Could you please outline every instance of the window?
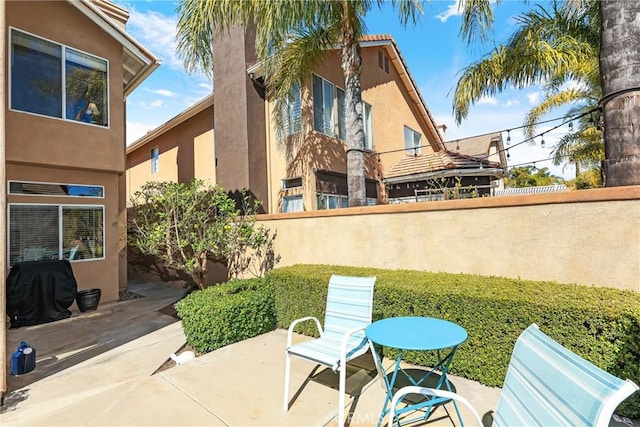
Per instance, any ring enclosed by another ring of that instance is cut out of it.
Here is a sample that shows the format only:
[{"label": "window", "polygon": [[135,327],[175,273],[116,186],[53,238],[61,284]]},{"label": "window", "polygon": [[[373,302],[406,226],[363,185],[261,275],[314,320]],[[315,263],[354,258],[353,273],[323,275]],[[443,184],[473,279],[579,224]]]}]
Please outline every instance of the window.
[{"label": "window", "polygon": [[421,153],[421,134],[406,126],[404,128],[404,138],[405,146],[408,154],[416,155]]},{"label": "window", "polygon": [[150,159],[151,167],[151,174],[155,174],[158,173],[159,169],[159,151],[158,147],[155,147],[151,149]]},{"label": "window", "polygon": [[302,177],[296,177],[294,178],[281,179],[281,189],[286,189],[302,187]]},{"label": "window", "polygon": [[9,181],[9,194],[16,195],[56,196],[65,197],[87,197],[104,198],[104,186],[99,186],[68,184],[33,182],[27,182]]},{"label": "window", "polygon": [[378,50],[378,64],[379,68],[383,69],[386,73],[389,73],[389,58],[382,50]]},{"label": "window", "polygon": [[299,84],[296,83],[292,89],[290,94],[290,98],[286,104],[287,130],[287,135],[291,135],[297,133],[301,131],[301,93]]},{"label": "window", "polygon": [[365,140],[364,145],[366,149],[373,150],[373,143],[372,118],[372,114],[371,112],[372,108],[370,104],[363,102],[363,110],[364,132]]},{"label": "window", "polygon": [[[337,109],[338,123],[338,137],[342,140],[347,140],[346,131],[345,95],[345,91],[339,88],[336,88]],[[365,140],[365,149],[373,149],[372,134],[371,109],[371,105],[363,101],[363,113]]]},{"label": "window", "polygon": [[334,85],[326,80],[316,75],[313,75],[312,89],[313,95],[314,129],[330,136],[334,136]]},{"label": "window", "polygon": [[303,204],[303,200],[302,195],[298,195],[294,196],[288,196],[283,198],[282,207],[282,213],[291,212],[302,212],[304,209]]},{"label": "window", "polygon": [[336,93],[337,93],[338,115],[338,137],[342,140],[346,140],[346,132],[345,109],[345,93],[343,89],[337,88]]},{"label": "window", "polygon": [[[322,194],[318,193],[317,196],[318,210],[327,209],[348,208],[348,196],[331,194]],[[367,197],[366,200],[367,206],[373,206],[377,204],[377,199]]]},{"label": "window", "polygon": [[108,61],[53,42],[17,30],[11,29],[11,38],[10,109],[46,116],[104,126],[108,126]]},{"label": "window", "polygon": [[35,205],[9,204],[9,231],[8,235],[9,255],[9,266],[17,262],[47,259],[67,259],[71,260],[90,259],[104,259],[104,206],[74,205]]},{"label": "window", "polygon": [[317,202],[319,210],[326,209],[331,209],[344,208],[348,207],[348,198],[347,196],[331,194],[317,194]]}]

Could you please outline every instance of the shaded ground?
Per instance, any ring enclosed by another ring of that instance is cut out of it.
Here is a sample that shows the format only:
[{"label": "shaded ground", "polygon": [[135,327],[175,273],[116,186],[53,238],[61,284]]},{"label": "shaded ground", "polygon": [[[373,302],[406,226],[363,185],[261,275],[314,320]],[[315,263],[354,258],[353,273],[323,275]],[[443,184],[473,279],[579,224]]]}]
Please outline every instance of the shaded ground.
[{"label": "shaded ground", "polygon": [[185,289],[160,283],[134,283],[129,283],[128,289],[121,293],[118,301],[99,305],[97,310],[83,313],[76,308],[72,308],[72,317],[54,322],[7,330],[7,372],[10,372],[11,355],[21,341],[27,341],[36,351],[36,368],[27,374],[16,376],[9,375],[7,379],[7,397],[14,391],[71,367],[177,321],[176,316],[160,311],[180,300],[188,291]]}]

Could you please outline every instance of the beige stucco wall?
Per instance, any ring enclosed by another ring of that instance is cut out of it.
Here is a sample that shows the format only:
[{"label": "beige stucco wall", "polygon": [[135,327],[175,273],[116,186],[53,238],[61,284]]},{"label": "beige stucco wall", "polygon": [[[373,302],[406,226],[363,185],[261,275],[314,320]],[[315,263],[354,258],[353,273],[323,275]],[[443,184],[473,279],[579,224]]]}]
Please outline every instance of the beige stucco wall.
[{"label": "beige stucco wall", "polygon": [[122,74],[122,46],[109,36],[75,8],[65,2],[7,2],[7,24],[18,29],[80,50],[100,57],[109,61],[109,128],[8,110],[6,120],[6,133],[7,137],[6,158],[7,162],[19,162],[54,166],[124,172],[125,166],[123,153],[125,128]]},{"label": "beige stucco wall", "polygon": [[640,186],[567,192],[563,193],[419,203],[260,216],[260,224],[278,232],[274,250],[282,257],[279,267],[302,263],[358,266],[477,274],[602,286],[640,291]]},{"label": "beige stucco wall", "polygon": [[[102,288],[101,302],[117,300],[119,288],[126,288],[126,255],[123,251],[124,243],[122,226],[124,222],[123,197],[121,191],[124,187],[122,178],[125,170],[125,112],[123,87],[122,46],[69,3],[58,1],[20,2],[6,2],[6,19],[9,26],[108,60],[109,66],[109,127],[103,127],[9,110],[7,105],[5,126],[6,134],[6,179],[10,180],[93,185],[104,186],[104,199],[8,195],[7,203],[50,204],[81,204],[103,205],[105,209],[105,258],[101,260],[84,260],[71,263],[79,288]],[[4,45],[5,56],[9,54]]]},{"label": "beige stucco wall", "polygon": [[194,138],[194,177],[214,185],[216,184],[216,179],[215,172],[216,162],[214,138],[214,131],[210,130]]},{"label": "beige stucco wall", "polygon": [[[128,204],[132,194],[148,181],[155,181],[188,182],[195,177],[215,184],[216,175],[212,120],[213,120],[213,108],[207,108],[202,111],[162,133],[158,137],[154,138],[130,151],[126,156],[127,169],[126,198]],[[151,174],[151,148],[159,148],[158,173]]]}]

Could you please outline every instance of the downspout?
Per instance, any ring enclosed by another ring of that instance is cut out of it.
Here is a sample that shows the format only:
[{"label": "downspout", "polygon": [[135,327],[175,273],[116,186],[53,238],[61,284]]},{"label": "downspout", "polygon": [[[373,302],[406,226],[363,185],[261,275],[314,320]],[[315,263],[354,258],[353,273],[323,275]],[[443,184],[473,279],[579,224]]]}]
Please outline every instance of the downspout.
[{"label": "downspout", "polygon": [[0,45],[5,53],[0,56],[0,166],[0,199],[2,203],[0,210],[0,313],[0,405],[4,404],[4,397],[7,390],[7,337],[6,304],[6,280],[5,282],[7,261],[6,252],[7,231],[6,220],[7,205],[6,200],[6,180],[5,176],[6,164],[5,148],[6,138],[6,58],[7,58],[6,51],[6,0],[0,0]]}]

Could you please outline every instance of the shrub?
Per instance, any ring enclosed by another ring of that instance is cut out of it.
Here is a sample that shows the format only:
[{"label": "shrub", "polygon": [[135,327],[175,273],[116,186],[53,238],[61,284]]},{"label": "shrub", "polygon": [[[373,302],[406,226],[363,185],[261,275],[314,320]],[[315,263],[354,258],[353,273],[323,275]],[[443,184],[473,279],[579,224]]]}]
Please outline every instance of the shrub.
[{"label": "shrub", "polygon": [[244,280],[234,280],[221,285],[193,292],[176,304],[177,313],[182,321],[182,325],[189,345],[200,352],[206,353],[230,344],[262,334],[274,329],[275,323],[275,312],[273,304],[273,299],[262,278]]},{"label": "shrub", "polygon": [[[640,297],[636,292],[577,285],[462,274],[438,273],[317,265],[300,265],[273,270],[265,276],[273,292],[277,326],[285,328],[296,318],[311,315],[323,320],[328,282],[331,274],[377,276],[374,294],[374,320],[389,317],[410,315],[442,318],[458,323],[467,330],[470,338],[458,348],[450,372],[489,386],[502,386],[514,344],[519,334],[531,324],[536,322],[542,331],[577,354],[614,375],[640,383]],[[636,393],[618,408],[618,413],[634,418],[640,416],[640,393]],[[433,366],[435,361],[432,354],[422,352],[407,352],[403,360],[423,366]],[[313,324],[301,324],[298,332],[313,336],[317,334]],[[395,350],[384,348],[385,357],[396,358]]]}]

